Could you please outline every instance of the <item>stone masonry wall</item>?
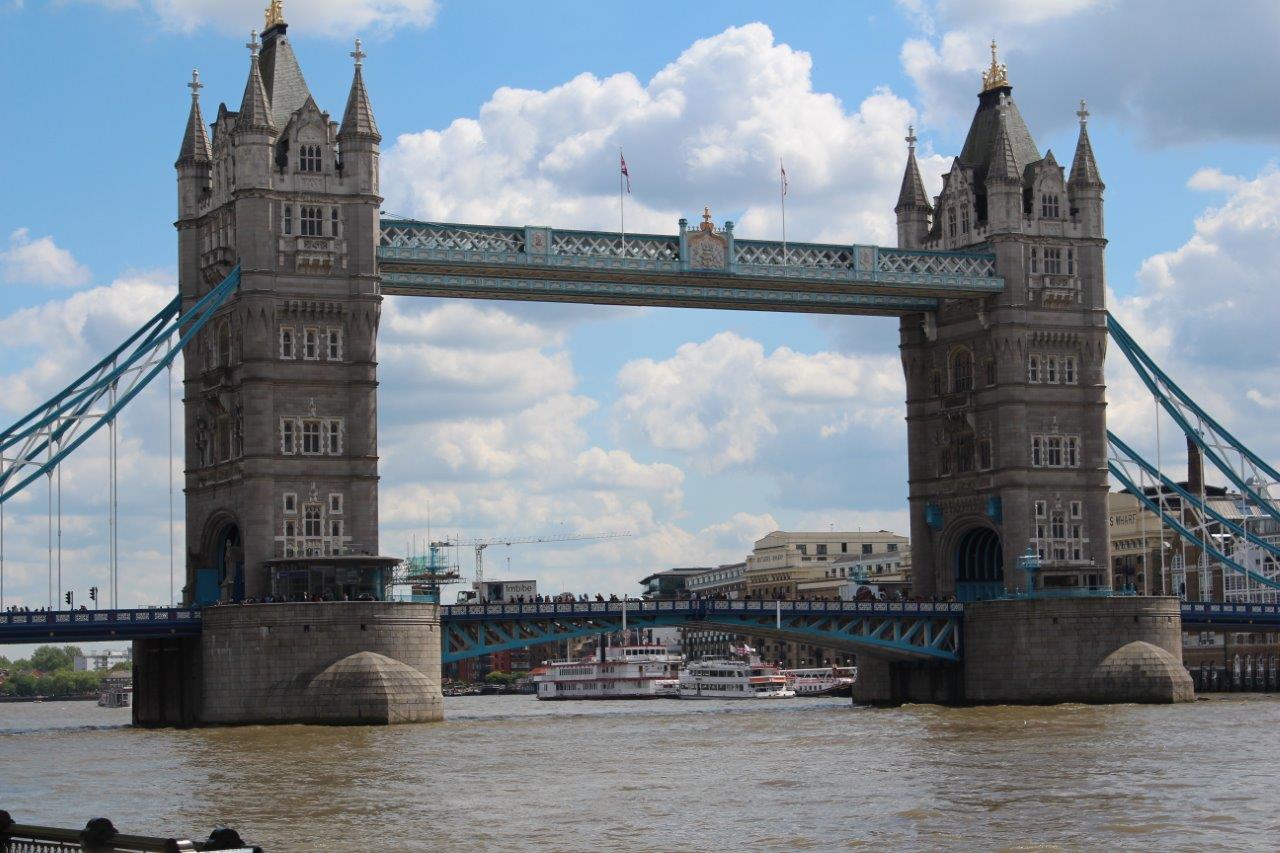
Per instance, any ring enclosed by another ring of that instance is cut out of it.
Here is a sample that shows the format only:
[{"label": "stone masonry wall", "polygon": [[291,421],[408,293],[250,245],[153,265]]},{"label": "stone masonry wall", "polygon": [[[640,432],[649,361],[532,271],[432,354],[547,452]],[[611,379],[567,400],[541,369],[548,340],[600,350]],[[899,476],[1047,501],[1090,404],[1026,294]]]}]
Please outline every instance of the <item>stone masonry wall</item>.
[{"label": "stone masonry wall", "polygon": [[443,704],[439,678],[441,654],[439,613],[437,605],[378,602],[329,602],[216,607],[204,610],[201,663],[203,679],[202,723],[265,723],[384,724],[442,720]]},{"label": "stone masonry wall", "polygon": [[1193,701],[1193,684],[1182,665],[1179,604],[1176,598],[1125,597],[986,601],[969,604],[965,610],[964,637],[965,700],[970,703],[1151,702]]}]

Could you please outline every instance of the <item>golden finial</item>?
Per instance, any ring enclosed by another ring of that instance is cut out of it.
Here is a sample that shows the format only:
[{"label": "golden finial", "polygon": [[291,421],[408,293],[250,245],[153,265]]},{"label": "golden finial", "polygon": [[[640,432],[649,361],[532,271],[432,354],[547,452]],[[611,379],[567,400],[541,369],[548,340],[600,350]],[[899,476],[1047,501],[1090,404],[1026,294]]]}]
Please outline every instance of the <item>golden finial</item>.
[{"label": "golden finial", "polygon": [[270,0],[270,4],[265,11],[265,28],[269,29],[274,26],[284,24],[283,11],[283,0]]},{"label": "golden finial", "polygon": [[709,206],[704,206],[703,222],[700,227],[704,230],[713,230],[714,226],[709,209]]},{"label": "golden finial", "polygon": [[998,62],[997,55],[997,42],[993,39],[991,43],[991,64],[989,69],[982,74],[983,86],[982,92],[985,92],[1004,87],[1010,86],[1007,76],[1007,66]]}]

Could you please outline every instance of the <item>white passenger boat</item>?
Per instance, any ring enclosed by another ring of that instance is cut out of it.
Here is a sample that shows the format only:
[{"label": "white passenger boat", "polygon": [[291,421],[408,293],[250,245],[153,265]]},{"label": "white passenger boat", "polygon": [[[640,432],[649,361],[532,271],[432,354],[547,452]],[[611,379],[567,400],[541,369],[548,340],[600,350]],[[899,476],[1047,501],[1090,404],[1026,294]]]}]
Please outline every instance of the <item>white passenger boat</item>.
[{"label": "white passenger boat", "polygon": [[677,695],[679,669],[683,656],[669,652],[663,645],[630,645],[605,649],[603,659],[596,656],[575,660],[548,661],[544,671],[534,676],[537,698],[541,700],[583,700],[673,698]]},{"label": "white passenger boat", "polygon": [[822,668],[786,669],[781,670],[788,688],[794,691],[796,696],[807,697],[830,696],[850,696],[857,673],[856,667],[833,667]]},{"label": "white passenger boat", "polygon": [[757,659],[742,660],[726,658],[713,658],[689,663],[679,674],[679,696],[683,699],[745,699],[788,698],[796,696],[795,691],[788,688],[785,677],[773,666],[763,663]]}]

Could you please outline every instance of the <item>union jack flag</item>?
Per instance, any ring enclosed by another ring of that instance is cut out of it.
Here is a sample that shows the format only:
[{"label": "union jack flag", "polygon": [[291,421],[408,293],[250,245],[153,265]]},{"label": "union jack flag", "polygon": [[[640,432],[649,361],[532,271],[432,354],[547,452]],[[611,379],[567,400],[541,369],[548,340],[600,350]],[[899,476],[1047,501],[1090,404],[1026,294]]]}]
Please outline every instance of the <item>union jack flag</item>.
[{"label": "union jack flag", "polygon": [[629,195],[631,191],[629,173],[625,159],[620,152],[620,164],[621,176],[625,177],[626,185],[626,191]]}]

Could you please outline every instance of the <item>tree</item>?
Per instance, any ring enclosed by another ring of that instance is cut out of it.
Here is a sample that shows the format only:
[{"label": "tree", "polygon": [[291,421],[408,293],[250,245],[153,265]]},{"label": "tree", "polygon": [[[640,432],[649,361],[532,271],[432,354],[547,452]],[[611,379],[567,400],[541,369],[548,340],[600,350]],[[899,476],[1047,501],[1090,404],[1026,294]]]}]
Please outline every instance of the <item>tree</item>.
[{"label": "tree", "polygon": [[514,675],[496,670],[489,673],[484,677],[487,684],[510,685],[517,679]]},{"label": "tree", "polygon": [[35,650],[31,656],[30,661],[32,668],[43,673],[51,673],[63,670],[71,670],[74,666],[74,657],[67,654],[67,650],[75,647],[66,647],[62,649],[52,646],[41,646]]}]

